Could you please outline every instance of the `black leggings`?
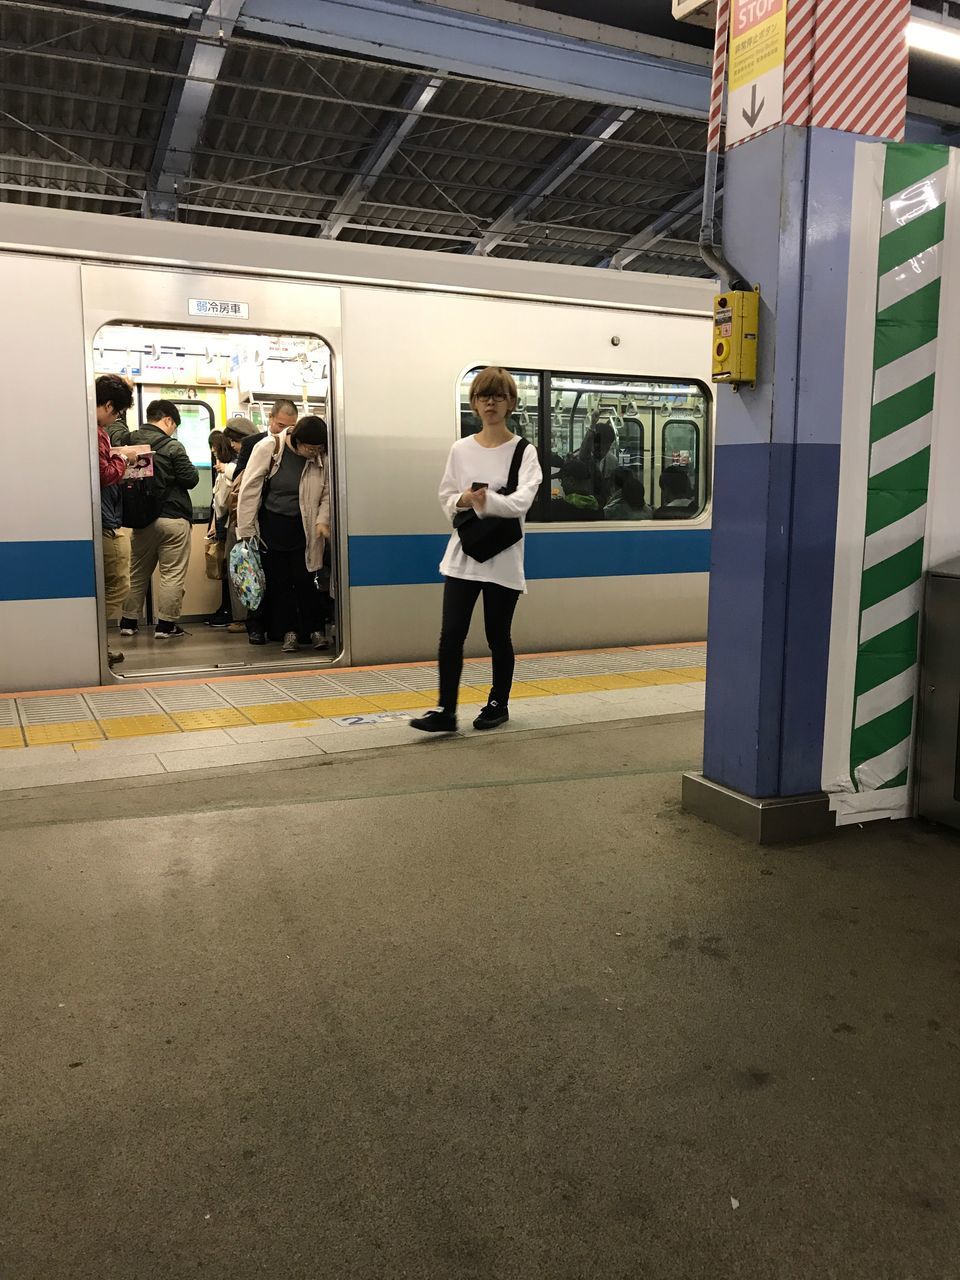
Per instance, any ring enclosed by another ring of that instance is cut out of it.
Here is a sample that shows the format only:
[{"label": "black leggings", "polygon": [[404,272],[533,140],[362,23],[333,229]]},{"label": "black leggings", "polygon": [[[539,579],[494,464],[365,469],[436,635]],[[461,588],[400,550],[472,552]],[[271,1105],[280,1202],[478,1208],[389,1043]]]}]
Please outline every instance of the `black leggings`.
[{"label": "black leggings", "polygon": [[501,705],[507,705],[512,685],[515,662],[511,636],[511,624],[520,592],[497,584],[447,577],[444,584],[442,627],[439,648],[439,702],[444,711],[452,714],[456,709],[463,664],[463,651],[477,597],[482,594],[486,638],[492,654],[492,698]]},{"label": "black leggings", "polygon": [[306,538],[301,517],[284,517],[262,507],[259,519],[264,545],[262,556],[266,582],[266,591],[261,614],[261,625],[271,637],[280,638],[292,630],[304,641],[313,631],[323,631],[323,609],[314,574],[307,570],[305,560]]}]

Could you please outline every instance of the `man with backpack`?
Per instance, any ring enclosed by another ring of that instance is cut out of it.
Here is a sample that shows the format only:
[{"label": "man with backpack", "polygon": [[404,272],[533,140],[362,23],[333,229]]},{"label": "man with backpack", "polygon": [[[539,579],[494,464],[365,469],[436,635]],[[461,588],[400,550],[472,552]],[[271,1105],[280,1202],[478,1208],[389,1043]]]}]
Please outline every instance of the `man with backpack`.
[{"label": "man with backpack", "polygon": [[159,569],[155,634],[156,639],[173,639],[187,635],[179,623],[189,563],[193,509],[189,491],[199,483],[199,475],[182,444],[173,437],[180,424],[179,409],[169,400],[156,400],[147,405],[146,425],[130,436],[130,444],[148,444],[153,454],[154,476],[127,482],[123,487],[123,524],[132,529],[131,582],[121,621],[121,636],[136,636],[148,586],[154,570]]}]

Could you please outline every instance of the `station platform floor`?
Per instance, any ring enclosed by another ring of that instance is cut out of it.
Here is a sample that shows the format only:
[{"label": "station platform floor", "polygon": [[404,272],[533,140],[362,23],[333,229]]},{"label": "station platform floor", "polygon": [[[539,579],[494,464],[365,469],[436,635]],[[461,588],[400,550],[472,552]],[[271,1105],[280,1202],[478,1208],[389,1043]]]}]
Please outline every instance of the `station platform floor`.
[{"label": "station platform floor", "polygon": [[[327,668],[321,672],[167,681],[80,690],[16,694],[0,698],[0,759],[0,791],[111,777],[124,777],[403,745],[424,745],[424,736],[408,728],[409,717],[436,704],[436,668],[434,662],[361,668]],[[705,645],[688,644],[647,648],[622,648],[518,657],[509,724],[496,732],[511,732],[703,709]],[[460,732],[472,732],[471,720],[488,695],[491,677],[489,659],[466,660],[461,691]]]},{"label": "station platform floor", "polygon": [[[702,647],[589,655],[605,669],[558,674],[554,658],[527,659],[522,682],[613,680],[517,700],[511,730],[426,738],[392,722],[331,715],[109,738],[100,690],[77,693],[102,736],[0,752],[0,1275],[5,1280],[169,1280],[190,1275],[236,1280],[954,1280],[960,1248],[960,925],[960,838],[916,822],[845,828],[830,839],[760,849],[681,811],[680,774],[701,764]],[[292,689],[247,703],[215,681],[227,709],[280,706]],[[151,684],[159,715],[187,716]],[[380,698],[383,685],[338,696]]]}]

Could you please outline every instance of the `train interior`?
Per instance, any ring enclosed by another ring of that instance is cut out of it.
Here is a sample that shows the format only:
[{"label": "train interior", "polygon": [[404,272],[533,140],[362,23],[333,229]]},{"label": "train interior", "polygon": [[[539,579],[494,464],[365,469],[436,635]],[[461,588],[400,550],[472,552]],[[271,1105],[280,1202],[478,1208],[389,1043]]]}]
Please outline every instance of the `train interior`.
[{"label": "train interior", "polygon": [[[271,406],[279,398],[293,401],[299,415],[311,413],[324,417],[330,426],[331,360],[328,344],[316,336],[244,333],[114,323],[102,326],[95,336],[92,353],[94,374],[119,373],[134,385],[134,405],[125,418],[131,431],[144,421],[147,405],[158,398],[175,402],[182,422],[176,434],[200,475],[199,484],[191,491],[193,518],[190,562],[181,622],[188,635],[175,641],[155,640],[153,630],[156,575],[149,590],[138,635],[118,637],[116,619],[108,624],[108,648],[124,652],[124,662],[112,670],[121,679],[216,672],[239,673],[248,668],[269,667],[282,659],[278,642],[252,647],[244,631],[213,628],[206,621],[229,605],[225,580],[208,576],[206,551],[212,527],[213,489],[217,474],[217,460],[211,452],[210,435],[237,414],[250,420],[258,433],[266,430]],[[326,651],[282,655],[284,669],[293,669],[301,662],[313,667],[336,659],[343,628],[331,593],[331,647]]]},{"label": "train interior", "polygon": [[[696,382],[551,371],[511,370],[518,386],[519,400],[513,419],[514,428],[538,447],[541,459],[548,459],[543,487],[529,517],[530,521],[549,523],[559,519],[606,520],[693,519],[702,514],[707,502],[710,396],[703,384]],[[471,369],[461,383],[461,433],[465,436],[480,430],[480,422],[469,403],[469,384],[479,369]]]}]

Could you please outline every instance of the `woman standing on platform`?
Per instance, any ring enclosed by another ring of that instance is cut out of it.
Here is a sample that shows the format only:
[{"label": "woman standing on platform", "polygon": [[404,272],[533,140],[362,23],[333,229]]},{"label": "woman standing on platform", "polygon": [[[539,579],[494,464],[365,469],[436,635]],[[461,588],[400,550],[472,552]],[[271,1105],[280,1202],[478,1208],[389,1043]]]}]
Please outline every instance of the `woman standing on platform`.
[{"label": "woman standing on platform", "polygon": [[476,376],[470,388],[470,403],[483,425],[480,431],[452,445],[439,492],[441,507],[455,526],[439,569],[444,576],[443,612],[439,651],[439,708],[411,721],[411,726],[424,732],[454,732],[464,647],[475,603],[482,594],[486,637],[492,654],[493,683],[488,702],[473,722],[476,729],[494,729],[509,720],[508,704],[514,673],[514,653],[511,635],[513,615],[520,595],[525,593],[523,521],[539,490],[543,475],[534,448],[512,432],[508,421],[518,402],[517,384],[509,372],[499,367],[487,367]]}]

